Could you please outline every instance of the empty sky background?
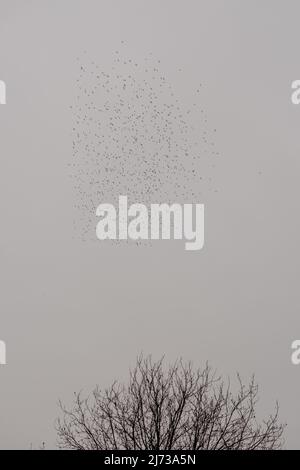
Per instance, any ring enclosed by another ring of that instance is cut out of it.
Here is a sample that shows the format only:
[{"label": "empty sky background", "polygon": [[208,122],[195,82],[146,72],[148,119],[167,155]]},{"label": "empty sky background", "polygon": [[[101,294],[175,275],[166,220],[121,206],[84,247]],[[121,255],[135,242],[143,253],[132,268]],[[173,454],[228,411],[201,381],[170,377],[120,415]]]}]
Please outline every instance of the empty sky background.
[{"label": "empty sky background", "polygon": [[[0,244],[0,338],[6,342],[8,365],[0,367],[0,448],[35,448],[44,440],[48,449],[55,446],[54,422],[59,413],[57,399],[70,403],[74,391],[107,385],[116,378],[126,378],[128,368],[142,350],[159,358],[164,353],[168,361],[180,356],[200,366],[207,360],[225,377],[240,373],[246,379],[254,372],[261,389],[260,413],[267,414],[273,410],[275,400],[279,399],[281,419],[287,422],[287,447],[300,449],[300,369],[290,363],[291,342],[300,337],[299,240],[300,107],[291,104],[291,82],[299,78],[300,2],[271,0],[141,1],[52,0],[32,1],[0,0],[0,78],[7,83],[7,106],[0,106],[0,207],[1,221]],[[74,196],[68,168],[72,153],[72,118],[69,106],[74,102],[78,64],[75,59],[86,51],[90,59],[105,67],[122,40],[131,55],[141,60],[150,52],[161,61],[161,67],[183,102],[188,101],[190,90],[203,82],[202,99],[211,124],[217,131],[215,139],[220,155],[213,178],[218,192],[205,192],[202,201],[206,210],[205,248],[199,252],[186,252],[182,243],[157,242],[152,248],[122,246],[85,242],[73,236]]]}]

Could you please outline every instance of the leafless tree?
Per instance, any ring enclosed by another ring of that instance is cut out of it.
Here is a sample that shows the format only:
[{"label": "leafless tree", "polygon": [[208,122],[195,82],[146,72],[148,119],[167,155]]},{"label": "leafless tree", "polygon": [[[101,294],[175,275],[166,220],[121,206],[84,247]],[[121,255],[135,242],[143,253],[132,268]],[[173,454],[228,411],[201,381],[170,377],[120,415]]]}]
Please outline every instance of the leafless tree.
[{"label": "leafless tree", "polygon": [[278,422],[278,404],[274,413],[260,423],[257,420],[255,411],[258,398],[258,388],[253,378],[246,387],[238,376],[236,391],[232,393],[232,387],[216,377],[208,365],[202,370],[195,370],[191,363],[185,364],[180,360],[168,367],[164,367],[164,360],[154,361],[149,357],[138,357],[135,368],[130,372],[129,385],[122,385],[117,382],[103,392],[97,387],[90,398],[82,398],[81,393],[75,394],[75,402],[70,410],[61,404],[62,415],[57,424],[59,448],[95,450],[139,450],[143,449],[152,450],[251,449],[277,449],[283,447],[282,437],[284,426]]}]

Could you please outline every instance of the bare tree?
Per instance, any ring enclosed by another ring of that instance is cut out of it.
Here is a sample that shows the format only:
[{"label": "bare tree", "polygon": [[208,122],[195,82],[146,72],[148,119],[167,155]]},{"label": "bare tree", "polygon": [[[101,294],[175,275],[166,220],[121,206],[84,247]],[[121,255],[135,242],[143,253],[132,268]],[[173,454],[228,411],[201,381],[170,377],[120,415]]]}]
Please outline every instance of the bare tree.
[{"label": "bare tree", "polygon": [[258,398],[258,388],[253,378],[246,387],[238,376],[237,392],[232,392],[230,384],[225,385],[220,378],[216,378],[208,365],[202,370],[194,370],[191,363],[185,364],[180,360],[165,369],[163,358],[157,362],[152,361],[151,357],[138,357],[135,368],[130,372],[129,385],[122,385],[117,382],[103,392],[98,387],[94,390],[91,398],[82,398],[81,394],[75,394],[75,402],[71,410],[60,404],[64,416],[57,423],[59,448],[95,450],[152,450],[251,449],[277,449],[282,447],[282,434],[285,426],[278,422],[278,404],[274,413],[259,424],[256,418],[255,411]]}]

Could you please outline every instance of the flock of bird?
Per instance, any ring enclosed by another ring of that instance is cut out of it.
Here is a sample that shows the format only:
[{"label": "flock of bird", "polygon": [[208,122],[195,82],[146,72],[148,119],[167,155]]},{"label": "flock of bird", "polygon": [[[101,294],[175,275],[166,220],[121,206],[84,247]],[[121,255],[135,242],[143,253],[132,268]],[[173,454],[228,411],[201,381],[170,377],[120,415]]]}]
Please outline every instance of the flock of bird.
[{"label": "flock of bird", "polygon": [[193,103],[189,106],[184,105],[162,71],[160,61],[148,56],[140,63],[130,58],[124,58],[120,51],[115,51],[111,68],[103,70],[93,61],[78,58],[79,74],[77,78],[75,100],[71,107],[73,124],[72,129],[72,160],[69,164],[70,174],[74,184],[76,215],[74,219],[74,227],[81,240],[95,240],[96,217],[95,212],[99,203],[111,203],[117,206],[119,195],[127,195],[129,203],[142,203],[146,205],[153,203],[196,203],[203,202],[203,191],[214,191],[212,174],[219,153],[215,150],[214,137],[215,129],[209,129],[207,115],[200,103],[199,105],[201,85],[195,90]]}]

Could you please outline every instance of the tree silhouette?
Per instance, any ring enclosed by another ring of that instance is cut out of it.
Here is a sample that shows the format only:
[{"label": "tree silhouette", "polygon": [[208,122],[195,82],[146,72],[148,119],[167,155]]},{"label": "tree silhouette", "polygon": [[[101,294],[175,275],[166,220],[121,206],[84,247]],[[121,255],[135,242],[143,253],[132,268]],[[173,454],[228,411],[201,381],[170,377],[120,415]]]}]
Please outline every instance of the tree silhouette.
[{"label": "tree silhouette", "polygon": [[237,391],[232,392],[230,384],[225,385],[221,378],[216,377],[208,365],[202,370],[193,368],[191,363],[185,364],[180,360],[165,368],[163,359],[156,362],[149,357],[140,356],[134,369],[130,373],[129,382],[126,386],[116,382],[103,392],[97,387],[90,398],[82,398],[81,393],[76,393],[73,407],[68,409],[60,403],[63,417],[57,421],[58,443],[60,448],[88,450],[154,450],[251,449],[279,449],[283,446],[282,437],[284,426],[278,422],[278,404],[274,413],[260,423],[256,419],[255,410],[258,398],[258,388],[253,377],[248,386],[243,385],[239,375]]}]

